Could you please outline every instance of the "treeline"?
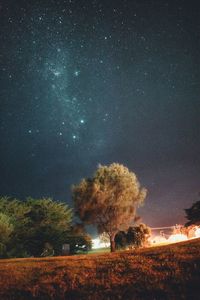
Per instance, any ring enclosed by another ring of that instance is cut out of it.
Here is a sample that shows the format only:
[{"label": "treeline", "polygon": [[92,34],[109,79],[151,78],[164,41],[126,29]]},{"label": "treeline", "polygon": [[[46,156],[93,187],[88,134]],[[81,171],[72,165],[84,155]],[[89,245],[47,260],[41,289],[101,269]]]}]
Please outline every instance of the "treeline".
[{"label": "treeline", "polygon": [[2,197],[0,200],[0,258],[23,257],[58,255],[62,254],[63,243],[69,245],[70,253],[74,253],[79,249],[91,249],[91,238],[84,230],[83,226],[79,224],[72,225],[73,214],[71,209],[64,203],[54,201],[50,198],[38,199],[29,198],[25,201],[21,201],[17,199],[13,199],[6,197]]},{"label": "treeline", "polygon": [[[51,199],[35,199],[29,198],[24,202],[15,199],[1,198],[0,203],[0,257],[19,257],[49,255],[57,255],[62,254],[62,247],[64,243],[66,250],[70,244],[70,249],[71,253],[75,252],[77,247],[83,250],[91,247],[91,240],[84,230],[82,226],[72,226],[72,210],[64,203],[55,202]],[[111,252],[115,251],[115,240],[116,234],[124,228],[127,228],[137,220],[136,212],[137,208],[143,204],[147,194],[147,190],[141,186],[135,173],[131,172],[127,167],[117,163],[113,163],[108,166],[99,165],[92,177],[82,179],[79,184],[73,185],[72,190],[72,197],[74,204],[74,210],[76,215],[83,225],[92,225],[96,227],[99,234],[106,233],[109,238]]]},{"label": "treeline", "polygon": [[[131,172],[127,167],[117,163],[113,163],[108,166],[99,165],[92,177],[82,179],[79,184],[73,185],[72,190],[72,196],[75,214],[84,225],[92,225],[96,227],[99,235],[105,233],[109,239],[111,252],[115,251],[115,248],[125,248],[134,245],[134,247],[142,246],[149,235],[149,229],[144,225],[129,227],[139,219],[136,213],[139,206],[143,205],[147,194],[146,188],[142,187],[139,182],[135,173]],[[86,234],[82,225],[72,225],[72,210],[64,203],[54,201],[50,198],[40,199],[35,199],[29,198],[25,201],[3,197],[0,200],[0,257],[19,257],[49,255],[59,255],[63,253],[62,248],[65,243],[65,250],[74,253],[78,250],[86,250],[91,248],[91,240],[90,236]],[[186,225],[195,224],[200,224],[200,201],[196,201],[191,208],[185,210],[188,221]],[[121,230],[127,229],[126,233]]]}]

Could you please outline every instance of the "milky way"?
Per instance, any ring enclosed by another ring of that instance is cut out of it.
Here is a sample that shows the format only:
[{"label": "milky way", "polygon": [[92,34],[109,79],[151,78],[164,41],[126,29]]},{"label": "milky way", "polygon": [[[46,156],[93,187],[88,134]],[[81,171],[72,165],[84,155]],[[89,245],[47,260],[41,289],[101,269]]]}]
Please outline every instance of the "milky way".
[{"label": "milky way", "polygon": [[28,196],[38,197],[51,196],[58,200],[65,201],[71,205],[70,185],[79,182],[80,178],[92,175],[98,163],[107,164],[113,162],[123,163],[136,173],[142,185],[146,186],[149,192],[146,204],[140,213],[149,225],[170,225],[177,222],[184,222],[184,210],[197,199],[199,190],[200,154],[200,71],[199,67],[200,35],[200,14],[197,2],[181,1],[126,0],[116,1],[55,1],[17,1],[2,1],[0,5],[0,94],[1,174],[0,193],[24,199]]}]

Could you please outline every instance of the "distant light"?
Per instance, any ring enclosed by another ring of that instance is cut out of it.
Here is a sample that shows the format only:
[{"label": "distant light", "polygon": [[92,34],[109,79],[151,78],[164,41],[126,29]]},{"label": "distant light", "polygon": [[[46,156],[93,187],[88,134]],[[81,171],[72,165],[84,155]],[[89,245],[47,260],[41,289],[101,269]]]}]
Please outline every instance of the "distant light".
[{"label": "distant light", "polygon": [[149,240],[152,245],[156,244],[156,245],[160,244],[167,243],[167,239],[165,237],[161,236],[153,236],[155,237],[151,237]]},{"label": "distant light", "polygon": [[74,135],[72,136],[73,140],[76,140],[78,138],[76,137],[78,136]]},{"label": "distant light", "polygon": [[187,236],[183,234],[173,234],[168,238],[168,242],[170,243],[174,243],[188,240]]},{"label": "distant light", "polygon": [[195,237],[200,237],[200,227],[196,229],[195,233]]},{"label": "distant light", "polygon": [[84,124],[85,122],[82,118],[80,121],[81,124]]},{"label": "distant light", "polygon": [[110,243],[108,243],[100,242],[102,241],[98,238],[94,239],[92,239],[92,249],[106,248],[110,246]]}]

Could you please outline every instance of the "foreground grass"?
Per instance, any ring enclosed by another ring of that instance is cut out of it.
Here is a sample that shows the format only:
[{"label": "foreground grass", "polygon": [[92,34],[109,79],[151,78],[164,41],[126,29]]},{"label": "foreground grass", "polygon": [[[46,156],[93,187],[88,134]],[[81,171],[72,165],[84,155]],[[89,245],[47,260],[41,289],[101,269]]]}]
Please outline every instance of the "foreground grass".
[{"label": "foreground grass", "polygon": [[42,300],[51,299],[77,299],[81,300],[88,299],[126,299],[171,299],[200,299],[200,238],[190,241],[177,244],[134,251],[128,251],[111,254],[103,254],[83,255],[72,257],[38,258],[3,260],[0,261],[0,299],[3,300],[17,299],[21,300],[38,299]]}]

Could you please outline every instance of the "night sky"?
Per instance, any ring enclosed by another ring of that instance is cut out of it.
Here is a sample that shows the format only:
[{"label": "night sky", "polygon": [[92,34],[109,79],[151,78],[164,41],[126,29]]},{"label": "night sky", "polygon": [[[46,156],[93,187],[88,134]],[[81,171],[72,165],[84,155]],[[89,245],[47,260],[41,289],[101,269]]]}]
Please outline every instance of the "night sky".
[{"label": "night sky", "polygon": [[138,212],[149,226],[173,225],[186,222],[183,209],[189,207],[197,200],[200,189],[200,27],[200,5],[198,1],[178,0],[126,0],[116,1],[84,0],[0,1],[0,163],[1,171],[0,194],[24,199],[28,196],[37,197],[51,196],[56,200],[66,201],[71,206],[71,185],[79,182],[82,177],[92,176],[98,164],[122,163],[137,174],[140,183],[149,190],[145,206]]}]

